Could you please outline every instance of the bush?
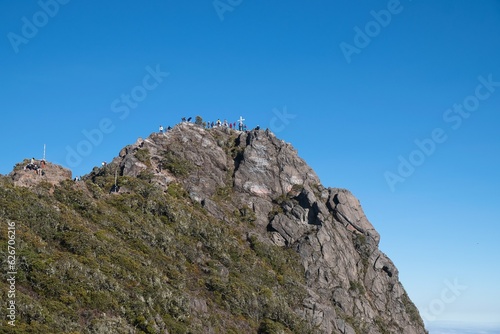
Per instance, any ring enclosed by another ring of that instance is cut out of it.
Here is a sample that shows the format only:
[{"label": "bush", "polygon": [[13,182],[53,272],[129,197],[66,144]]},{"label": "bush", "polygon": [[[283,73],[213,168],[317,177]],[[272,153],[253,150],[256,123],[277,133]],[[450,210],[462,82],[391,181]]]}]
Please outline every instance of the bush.
[{"label": "bush", "polygon": [[193,167],[191,163],[185,159],[180,157],[176,155],[173,152],[169,151],[164,154],[160,163],[162,169],[166,169],[171,172],[174,176],[179,177],[184,177],[188,176],[193,169]]},{"label": "bush", "polygon": [[151,167],[150,155],[149,150],[144,148],[145,149],[137,149],[134,154],[134,155],[138,160],[146,165],[146,166]]},{"label": "bush", "polygon": [[261,324],[258,331],[258,334],[284,334],[285,330],[284,326],[279,323],[275,322],[272,320],[268,319],[264,319]]},{"label": "bush", "polygon": [[[256,239],[248,243],[242,239],[242,228],[248,230],[248,222],[255,220],[255,215],[249,206],[233,207],[227,215],[233,223],[215,220],[202,207],[193,203],[181,183],[171,183],[166,191],[145,179],[120,176],[119,185],[127,188],[127,193],[109,194],[103,187],[115,180],[103,167],[86,179],[83,187],[72,182],[64,182],[52,191],[34,192],[26,188],[15,187],[8,179],[0,178],[0,221],[13,220],[19,223],[19,236],[18,287],[23,292],[22,304],[27,306],[19,311],[19,332],[73,332],[105,323],[112,318],[123,319],[122,328],[134,328],[145,333],[168,330],[172,333],[202,333],[204,326],[211,326],[215,332],[256,332],[260,327],[269,333],[274,328],[288,328],[294,332],[307,333],[307,328],[293,312],[305,295],[303,269],[297,255],[291,250],[260,243]],[[204,299],[208,307],[208,314],[199,317],[191,311],[190,303],[194,296]],[[184,166],[181,159],[173,155],[166,158],[165,163]],[[260,319],[274,319],[261,326]],[[5,282],[0,285],[5,292]]]}]

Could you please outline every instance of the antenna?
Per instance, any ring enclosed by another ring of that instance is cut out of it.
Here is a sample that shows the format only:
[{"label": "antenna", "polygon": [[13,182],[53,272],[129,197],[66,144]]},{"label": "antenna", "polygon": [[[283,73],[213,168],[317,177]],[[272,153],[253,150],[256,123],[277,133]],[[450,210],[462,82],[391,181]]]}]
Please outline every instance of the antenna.
[{"label": "antenna", "polygon": [[43,155],[43,160],[45,160],[46,156],[46,144],[44,144]]}]

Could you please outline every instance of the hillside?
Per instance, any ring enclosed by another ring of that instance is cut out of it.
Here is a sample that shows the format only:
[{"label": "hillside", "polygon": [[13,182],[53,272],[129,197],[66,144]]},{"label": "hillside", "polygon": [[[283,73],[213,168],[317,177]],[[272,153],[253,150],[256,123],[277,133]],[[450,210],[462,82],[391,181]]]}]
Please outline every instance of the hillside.
[{"label": "hillside", "polygon": [[[2,331],[6,333],[360,333],[378,334],[393,333],[418,334],[426,332],[419,314],[398,279],[398,272],[391,260],[378,249],[379,235],[365,216],[359,202],[348,190],[323,187],[315,173],[298,155],[292,146],[264,130],[241,132],[222,127],[205,129],[191,123],[181,123],[165,134],[155,133],[122,149],[112,162],[91,172],[79,181],[72,181],[70,172],[50,164],[55,172],[35,176],[18,165],[11,174],[0,178],[0,220],[3,226],[15,221],[16,243],[16,327],[9,326],[7,317],[2,318]],[[5,272],[0,286],[2,300],[8,300],[9,286]],[[6,249],[7,233],[2,232],[1,241]]]}]

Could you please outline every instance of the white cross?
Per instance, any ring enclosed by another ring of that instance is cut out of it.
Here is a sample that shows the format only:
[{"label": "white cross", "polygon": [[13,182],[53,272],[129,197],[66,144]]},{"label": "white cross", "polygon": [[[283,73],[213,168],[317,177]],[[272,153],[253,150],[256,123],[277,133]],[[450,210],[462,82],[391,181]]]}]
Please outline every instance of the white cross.
[{"label": "white cross", "polygon": [[246,120],[241,117],[243,116],[240,116],[239,120],[238,120],[240,125],[242,125],[244,120]]}]

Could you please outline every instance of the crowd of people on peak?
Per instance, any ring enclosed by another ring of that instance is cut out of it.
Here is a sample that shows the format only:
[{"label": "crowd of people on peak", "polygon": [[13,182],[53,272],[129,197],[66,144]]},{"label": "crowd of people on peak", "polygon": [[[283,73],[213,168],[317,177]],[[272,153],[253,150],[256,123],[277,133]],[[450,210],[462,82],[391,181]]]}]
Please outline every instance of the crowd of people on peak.
[{"label": "crowd of people on peak", "polygon": [[[248,125],[244,124],[245,119],[241,116],[237,121],[233,122],[229,122],[225,118],[222,122],[220,118],[215,121],[207,122],[203,121],[201,117],[197,116],[194,123],[207,129],[215,128],[220,127],[224,127],[235,130],[242,131],[248,131],[247,126]],[[165,133],[173,129],[170,125],[165,129],[161,124],[159,127],[159,133]],[[191,122],[192,117],[181,117],[181,123]],[[256,130],[258,130],[261,128],[257,125]]]},{"label": "crowd of people on peak", "polygon": [[26,165],[24,167],[24,171],[28,170],[36,172],[34,173],[40,175],[45,175],[45,171],[44,171],[46,163],[47,162],[43,159],[41,159],[39,165],[38,162],[34,159],[36,158],[31,158],[30,162]]},{"label": "crowd of people on peak", "polygon": [[247,125],[242,122],[244,121],[232,122],[228,122],[225,118],[223,122],[219,119],[215,120],[217,121],[208,122],[206,125],[207,130],[208,129],[218,127],[225,127],[236,130],[242,131],[246,131],[247,129]]}]

